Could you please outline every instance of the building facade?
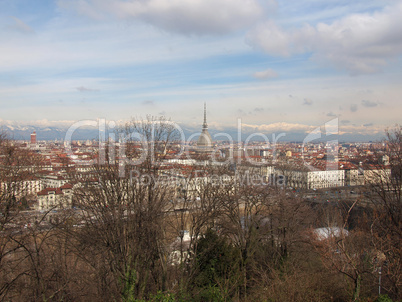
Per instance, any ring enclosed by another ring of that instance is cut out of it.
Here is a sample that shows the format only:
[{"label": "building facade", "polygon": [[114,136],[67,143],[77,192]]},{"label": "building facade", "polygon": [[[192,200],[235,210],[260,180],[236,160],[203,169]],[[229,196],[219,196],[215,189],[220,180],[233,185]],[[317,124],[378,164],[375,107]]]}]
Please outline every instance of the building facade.
[{"label": "building facade", "polygon": [[69,208],[72,206],[72,188],[73,188],[71,184],[66,184],[58,188],[46,188],[41,191],[37,193],[38,204],[37,206],[38,210],[47,210]]}]

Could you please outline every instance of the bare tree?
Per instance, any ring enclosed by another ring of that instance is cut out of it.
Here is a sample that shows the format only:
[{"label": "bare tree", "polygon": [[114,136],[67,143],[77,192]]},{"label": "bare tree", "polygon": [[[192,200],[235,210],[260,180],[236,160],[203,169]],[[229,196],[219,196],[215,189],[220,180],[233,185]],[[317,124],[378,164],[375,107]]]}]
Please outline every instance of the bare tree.
[{"label": "bare tree", "polygon": [[[99,295],[110,298],[117,295],[122,299],[130,299],[146,297],[150,294],[166,289],[167,263],[166,219],[169,200],[173,198],[175,187],[160,179],[161,160],[165,157],[169,145],[175,134],[175,130],[168,121],[162,118],[158,119],[149,117],[145,120],[138,121],[134,120],[125,127],[126,145],[119,151],[123,161],[114,161],[107,155],[105,161],[93,166],[87,181],[83,180],[81,175],[77,175],[80,179],[81,184],[76,188],[74,198],[77,205],[81,210],[81,217],[84,226],[78,230],[76,234],[81,246],[80,255],[99,272],[101,277],[98,284]],[[132,139],[133,137],[141,138],[141,144]]]},{"label": "bare tree", "polygon": [[326,214],[332,218],[332,223],[328,224],[324,223],[324,227],[317,230],[321,231],[313,234],[313,243],[323,260],[323,265],[329,269],[345,276],[352,282],[352,292],[351,297],[354,302],[360,299],[364,278],[370,275],[372,269],[372,265],[371,261],[373,253],[372,247],[370,245],[369,234],[362,228],[357,227],[348,231],[348,224],[351,213],[360,200],[358,197],[353,204],[344,204],[339,208],[327,208]]},{"label": "bare tree", "polygon": [[30,150],[19,147],[17,143],[7,139],[4,135],[0,135],[0,256],[0,299],[23,300],[29,298],[35,300],[55,296],[66,284],[55,284],[52,280],[54,274],[52,257],[56,252],[51,246],[50,241],[56,235],[55,226],[45,222],[50,211],[34,215],[34,213],[25,210],[24,206],[21,202],[27,195],[32,193],[29,183],[36,170],[41,164],[41,158],[36,154],[31,153]]},{"label": "bare tree", "polygon": [[2,276],[0,283],[0,297],[5,297],[15,283],[23,274],[23,272],[15,274],[9,274],[10,270],[19,264],[20,259],[14,260],[16,258],[14,254],[22,247],[15,240],[19,235],[21,224],[19,212],[20,212],[19,201],[25,194],[24,187],[21,183],[25,180],[30,173],[29,168],[33,162],[32,162],[28,152],[18,147],[15,143],[8,139],[4,133],[0,133],[0,230],[1,234],[0,241],[0,272]]},{"label": "bare tree", "polygon": [[377,155],[386,158],[381,166],[376,166],[374,170],[367,166],[365,172],[369,173],[370,177],[367,180],[368,197],[375,210],[373,220],[371,224],[371,238],[378,257],[378,266],[382,268],[382,274],[383,278],[382,287],[387,292],[397,299],[401,298],[402,276],[401,272],[402,266],[402,201],[401,197],[402,189],[402,126],[396,126],[395,128],[386,131],[386,139],[384,142],[386,146],[386,152]]}]

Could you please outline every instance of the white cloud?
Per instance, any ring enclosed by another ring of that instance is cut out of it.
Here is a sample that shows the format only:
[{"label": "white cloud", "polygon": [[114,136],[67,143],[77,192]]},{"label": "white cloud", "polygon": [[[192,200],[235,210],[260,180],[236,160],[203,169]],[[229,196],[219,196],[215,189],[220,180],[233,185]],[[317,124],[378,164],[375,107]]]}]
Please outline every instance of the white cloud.
[{"label": "white cloud", "polygon": [[271,69],[266,69],[268,70],[257,72],[255,72],[253,76],[258,79],[269,79],[278,77],[278,76],[277,72]]},{"label": "white cloud", "polygon": [[78,121],[72,120],[50,120],[46,119],[32,120],[21,121],[15,120],[9,120],[1,119],[0,117],[0,125],[15,127],[19,128],[28,126],[47,127],[59,127],[63,128],[65,127],[69,127]]},{"label": "white cloud", "polygon": [[155,26],[164,30],[184,34],[221,34],[243,29],[254,23],[263,15],[263,9],[259,4],[257,0],[194,0],[190,1],[174,0],[150,0],[146,1],[138,0],[123,1],[95,0],[79,0],[73,1],[61,0],[58,2],[60,7],[72,10],[95,19],[102,19],[112,17],[124,20],[140,20]]},{"label": "white cloud", "polygon": [[384,129],[386,129],[386,125],[374,125],[371,123],[367,124],[361,125],[351,125],[347,124],[343,125],[340,125],[339,130],[339,134],[360,134],[368,135],[379,134],[384,133]]},{"label": "white cloud", "polygon": [[58,70],[63,73],[69,70],[92,68],[115,68],[121,66],[127,66],[135,64],[153,64],[177,61],[190,61],[195,58],[199,60],[213,56],[250,52],[249,47],[243,43],[243,38],[240,34],[236,35],[229,35],[225,38],[204,36],[200,37],[191,37],[180,35],[172,35],[145,24],[133,24],[129,22],[94,22],[79,20],[75,17],[63,16],[56,20],[53,20],[39,30],[35,34],[27,35],[18,34],[14,31],[1,30],[1,20],[0,24],[0,39],[5,42],[0,44],[0,68],[1,72],[31,69],[36,74],[44,70]]},{"label": "white cloud", "polygon": [[270,21],[265,23],[258,26],[247,35],[246,41],[256,47],[270,54],[275,55],[284,56],[288,56],[289,54],[290,35],[286,32],[278,27],[273,21]]},{"label": "white cloud", "polygon": [[285,29],[281,28],[271,21],[261,25],[249,33],[247,39],[248,43],[270,54],[284,56],[297,53],[311,52],[314,59],[325,64],[329,63],[337,68],[346,70],[352,74],[374,73],[378,71],[393,59],[402,54],[402,14],[402,2],[398,1],[394,6],[390,6],[372,14],[353,14],[337,20],[330,24],[319,23],[315,26],[307,25],[297,29]]},{"label": "white cloud", "polygon": [[[244,129],[244,132],[252,131],[256,132],[257,131],[264,133],[280,132],[293,133],[308,133],[312,131],[318,127],[316,125],[312,125],[296,123],[279,122],[277,123],[256,125],[252,124],[242,124],[242,128]],[[378,125],[374,126],[373,124],[358,125],[350,124],[351,122],[347,120],[342,120],[340,125],[337,125],[335,132],[340,135],[346,134],[359,135],[369,135],[383,133],[386,126],[382,125]],[[332,130],[326,129],[327,133]]]},{"label": "white cloud", "polygon": [[300,132],[304,132],[315,129],[315,126],[308,125],[296,123],[278,122],[277,123],[267,124],[256,125],[243,123],[242,126],[245,132],[252,130],[254,131],[269,132],[279,132],[277,131],[284,132],[289,132],[293,131]]}]

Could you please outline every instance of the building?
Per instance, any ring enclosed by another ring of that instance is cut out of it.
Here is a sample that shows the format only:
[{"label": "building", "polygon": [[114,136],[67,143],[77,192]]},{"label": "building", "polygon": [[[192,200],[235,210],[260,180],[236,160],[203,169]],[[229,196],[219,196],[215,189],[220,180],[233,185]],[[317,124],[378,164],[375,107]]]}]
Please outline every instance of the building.
[{"label": "building", "polygon": [[38,205],[38,210],[46,210],[55,209],[68,208],[72,206],[72,184],[66,184],[58,188],[47,188],[37,193]]},{"label": "building", "polygon": [[360,167],[359,167],[347,162],[343,162],[341,163],[340,164],[340,169],[344,170],[345,174],[345,181],[344,185],[347,186],[356,186],[363,185],[364,183],[364,170]]},{"label": "building", "polygon": [[50,173],[46,173],[41,177],[42,179],[42,183],[45,188],[57,188],[62,186],[68,182],[66,178],[64,176],[56,174]]},{"label": "building", "polygon": [[34,145],[35,145],[37,141],[36,140],[36,131],[34,131],[31,135],[31,144]]},{"label": "building", "polygon": [[307,189],[315,189],[335,187],[339,187],[344,186],[344,180],[345,174],[343,170],[319,170],[315,171],[307,171]]},{"label": "building", "polygon": [[24,179],[15,181],[11,180],[6,180],[0,183],[0,195],[6,195],[13,196],[18,199],[27,196],[31,195],[35,196],[37,192],[41,191],[43,186],[40,179],[34,176],[29,176]]},{"label": "building", "polygon": [[301,166],[295,167],[290,166],[284,167],[275,167],[273,174],[277,177],[282,176],[285,180],[287,185],[291,187],[303,189],[319,189],[324,188],[339,187],[344,186],[345,180],[345,171],[337,169],[327,169],[320,167],[309,165],[305,165]]},{"label": "building", "polygon": [[204,103],[204,121],[202,127],[202,131],[198,139],[197,144],[197,151],[200,152],[211,152],[212,150],[212,139],[210,134],[209,134],[207,122],[206,117],[206,103]]},{"label": "building", "polygon": [[373,184],[377,185],[382,184],[386,186],[387,186],[392,183],[391,182],[391,169],[389,166],[375,165],[371,165],[365,169],[364,170],[364,184]]}]

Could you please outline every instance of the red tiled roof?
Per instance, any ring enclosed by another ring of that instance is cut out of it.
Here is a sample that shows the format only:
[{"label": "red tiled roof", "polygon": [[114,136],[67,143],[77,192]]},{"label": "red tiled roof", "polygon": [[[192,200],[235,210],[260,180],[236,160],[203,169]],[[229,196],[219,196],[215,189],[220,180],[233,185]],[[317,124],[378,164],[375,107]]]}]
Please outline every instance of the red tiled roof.
[{"label": "red tiled roof", "polygon": [[73,187],[71,184],[67,183],[65,184],[64,185],[59,188],[61,189],[72,189]]},{"label": "red tiled roof", "polygon": [[42,195],[40,196],[49,195],[50,192],[55,192],[56,195],[64,194],[60,188],[45,188],[45,189],[37,193],[37,195]]}]

